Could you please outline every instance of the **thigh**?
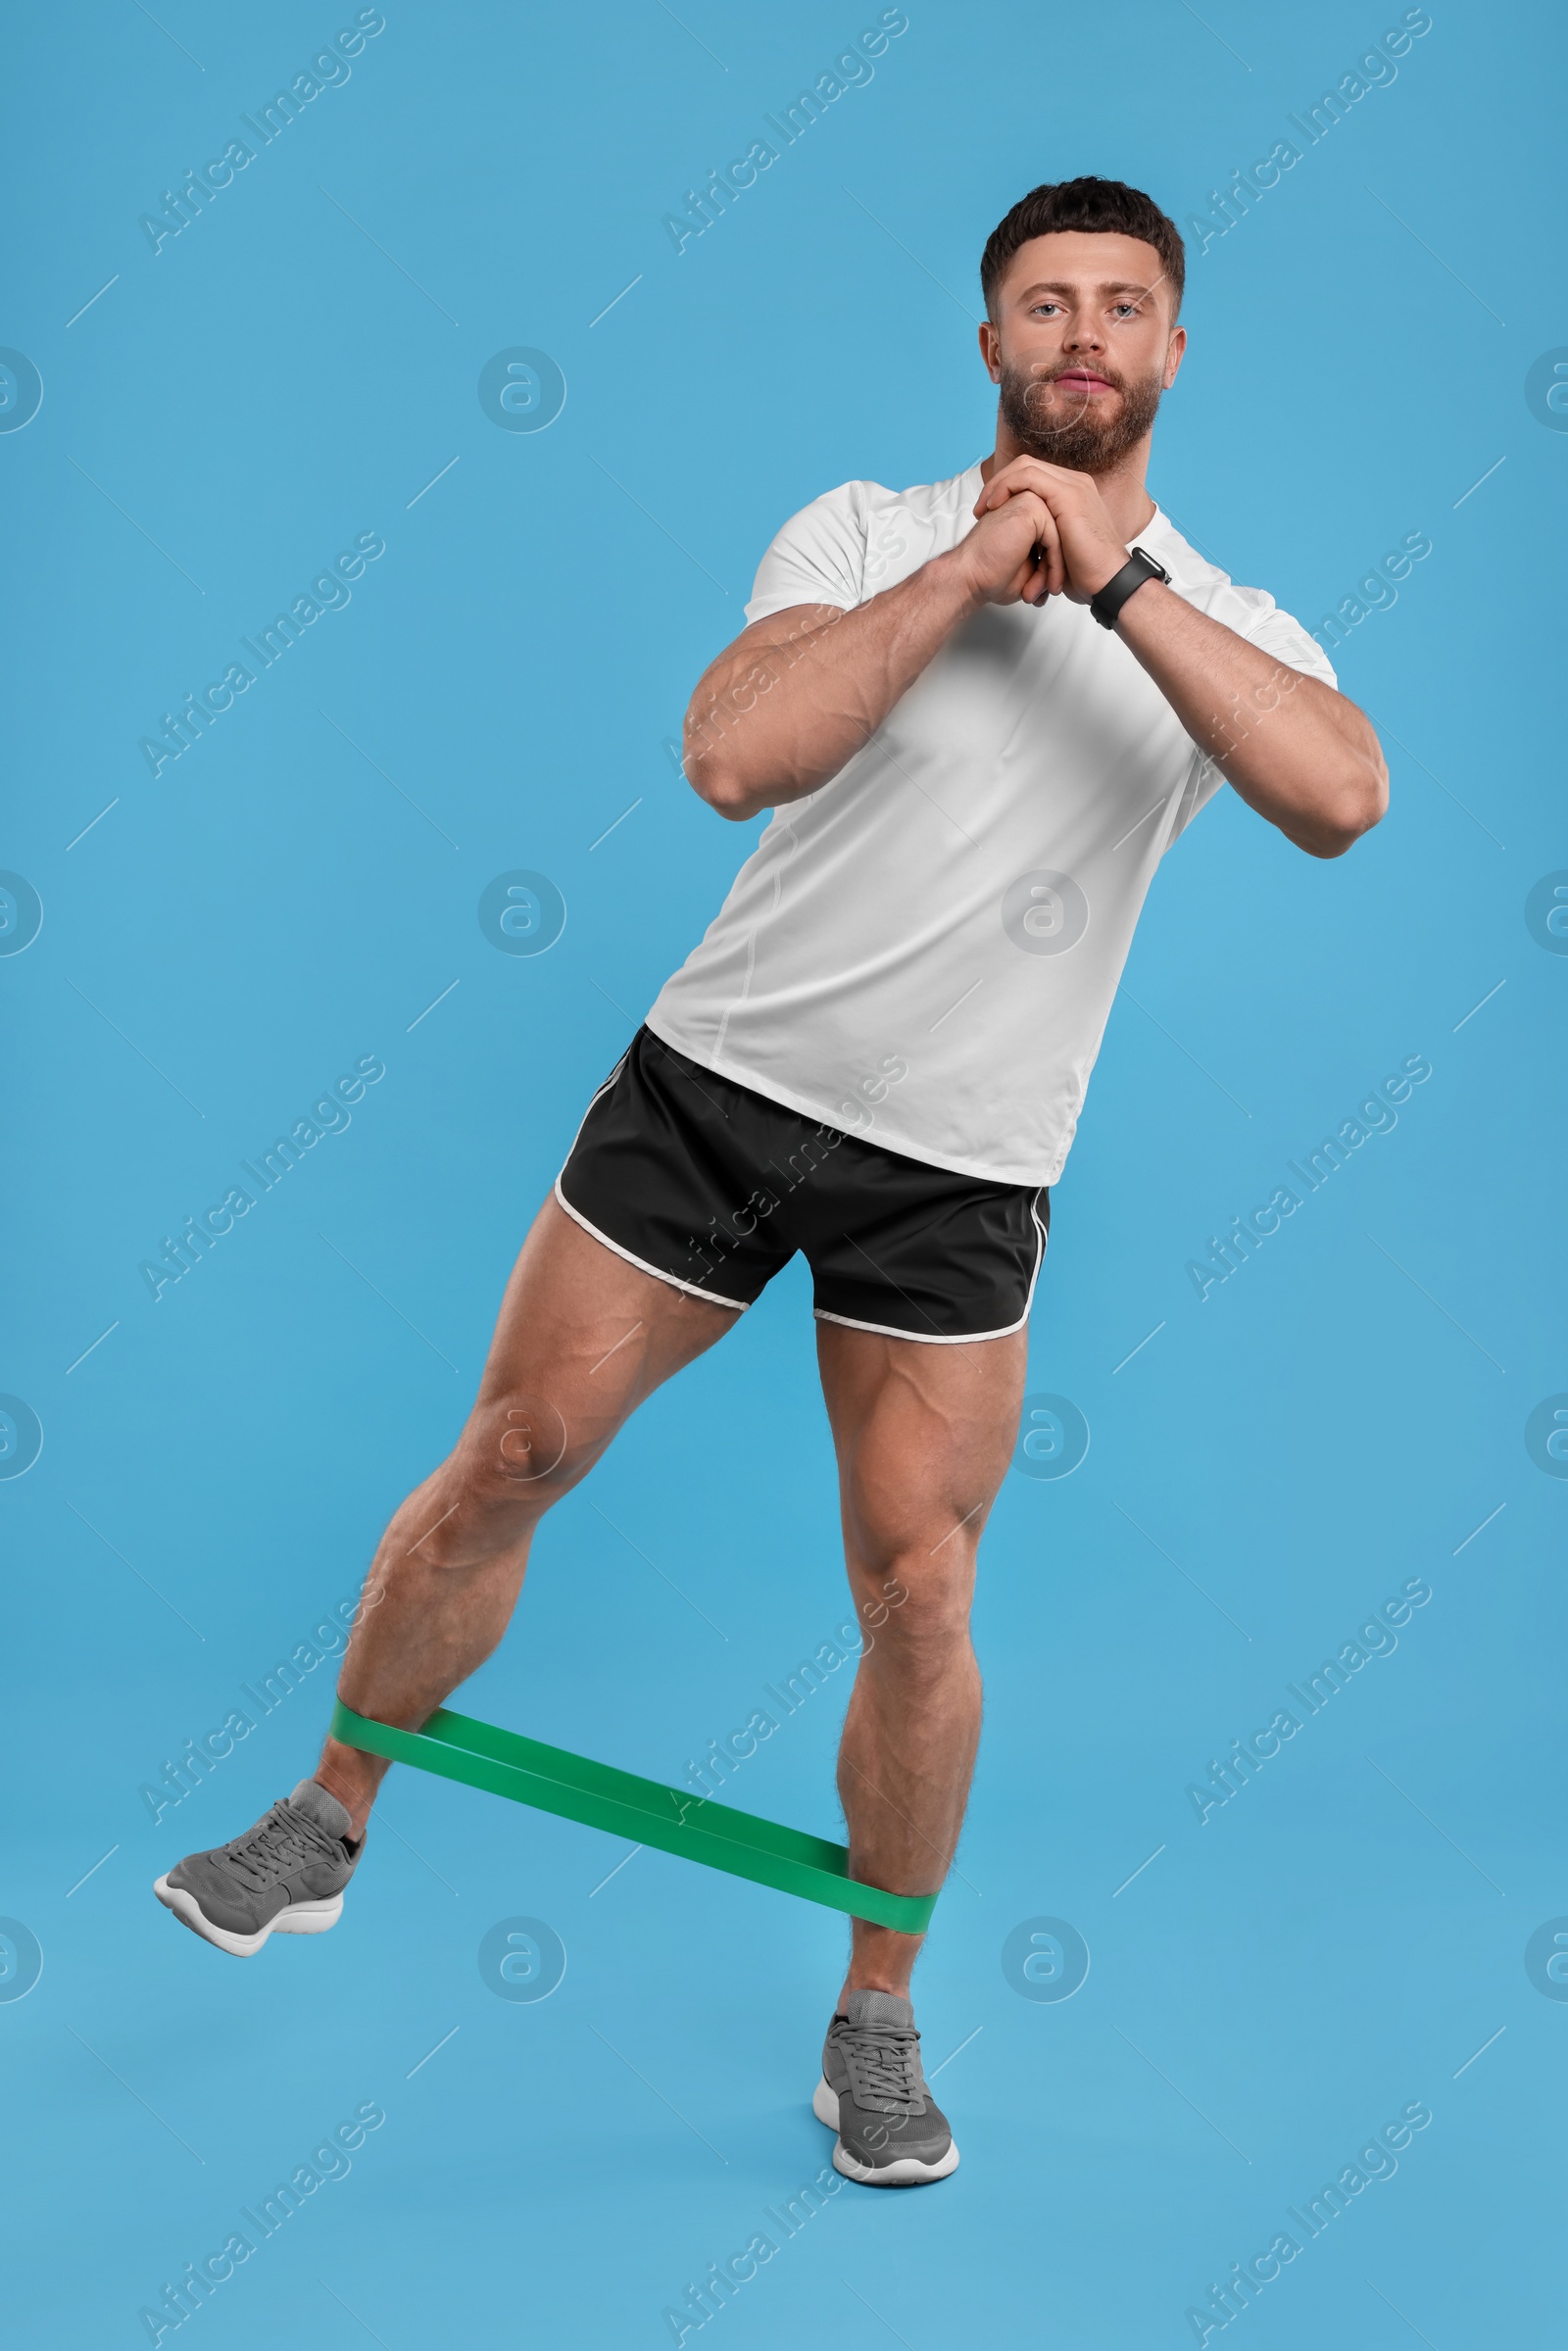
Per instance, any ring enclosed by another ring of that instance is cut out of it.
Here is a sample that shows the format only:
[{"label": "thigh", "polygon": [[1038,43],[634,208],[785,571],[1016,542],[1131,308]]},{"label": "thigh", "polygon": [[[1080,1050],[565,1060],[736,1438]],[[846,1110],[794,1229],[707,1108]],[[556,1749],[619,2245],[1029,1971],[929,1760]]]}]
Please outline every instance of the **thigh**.
[{"label": "thigh", "polygon": [[1027,1332],[957,1344],[931,1344],[874,1334],[819,1319],[818,1353],[824,1395],[838,1457],[847,1560],[858,1601],[873,1600],[895,1566],[901,1583],[954,1589],[967,1595],[979,1535],[1011,1455],[1018,1423],[1027,1360]]},{"label": "thigh", "polygon": [[545,1503],[583,1475],[623,1421],[652,1391],[714,1344],[739,1319],[735,1311],[710,1303],[630,1264],[574,1223],[553,1196],[544,1202],[509,1279],[464,1448],[521,1498]]}]

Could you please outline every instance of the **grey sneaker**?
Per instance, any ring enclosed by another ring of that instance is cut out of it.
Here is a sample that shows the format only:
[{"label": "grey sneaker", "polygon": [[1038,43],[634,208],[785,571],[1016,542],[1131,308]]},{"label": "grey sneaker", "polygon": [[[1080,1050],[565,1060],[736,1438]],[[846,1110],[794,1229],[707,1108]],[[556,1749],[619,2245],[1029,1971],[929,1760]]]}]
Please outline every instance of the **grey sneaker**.
[{"label": "grey sneaker", "polygon": [[949,2127],[924,2079],[911,2003],[906,1998],[868,1988],[850,1993],[847,2013],[835,2014],[824,2044],[821,2080],[811,2101],[815,2116],[839,2133],[832,2160],[840,2174],[865,2184],[900,2187],[948,2178],[960,2161]]},{"label": "grey sneaker", "polygon": [[364,1839],[349,1840],[350,1816],[345,1807],[315,1780],[304,1780],[249,1831],[225,1845],[188,1856],[155,1881],[155,1895],[186,1926],[227,1953],[255,1956],[272,1932],[318,1934],[333,1926],[341,1914],[343,1891],[363,1851]]}]

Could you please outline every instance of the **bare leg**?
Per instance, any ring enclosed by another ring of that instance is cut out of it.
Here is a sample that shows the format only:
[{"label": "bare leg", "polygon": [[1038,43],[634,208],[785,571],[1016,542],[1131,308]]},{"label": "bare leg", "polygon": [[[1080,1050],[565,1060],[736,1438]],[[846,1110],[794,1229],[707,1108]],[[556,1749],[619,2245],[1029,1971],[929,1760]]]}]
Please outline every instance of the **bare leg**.
[{"label": "bare leg", "polygon": [[[584,1477],[627,1416],[656,1387],[713,1344],[737,1319],[735,1312],[700,1301],[626,1263],[577,1226],[551,1197],[540,1211],[509,1281],[477,1400],[454,1453],[399,1507],[377,1548],[339,1681],[339,1693],[352,1710],[404,1728],[417,1728],[497,1646],[516,1601],[534,1529],[549,1506]],[[350,1809],[355,1837],[361,1836],[387,1763],[327,1738],[316,1777]]]},{"label": "bare leg", "polygon": [[[899,1892],[927,1892],[941,1886],[957,1840],[978,1743],[982,1689],[968,1630],[978,1540],[1015,1441],[1027,1353],[1026,1333],[956,1347],[888,1339],[824,1322],[818,1324],[818,1362],[838,1454],[847,1567],[866,1640],[840,1742],[839,1789],[850,1831],[850,1867],[855,1878]],[[906,1995],[922,1937],[853,1921],[852,1958],[839,2007],[852,1989],[869,1987]]]}]

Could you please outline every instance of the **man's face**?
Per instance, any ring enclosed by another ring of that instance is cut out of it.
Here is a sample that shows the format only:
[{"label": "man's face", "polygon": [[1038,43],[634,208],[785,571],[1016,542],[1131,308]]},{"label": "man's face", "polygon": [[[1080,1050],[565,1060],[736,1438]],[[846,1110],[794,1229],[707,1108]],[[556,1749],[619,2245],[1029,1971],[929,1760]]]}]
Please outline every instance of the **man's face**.
[{"label": "man's face", "polygon": [[1185,347],[1185,330],[1172,324],[1173,294],[1154,247],[1120,234],[1061,231],[1037,238],[1019,248],[994,296],[995,318],[980,327],[981,349],[993,380],[999,384],[1001,416],[1023,451],[1042,460],[1095,475],[1106,472],[1149,433],[1162,392],[1173,381]]}]

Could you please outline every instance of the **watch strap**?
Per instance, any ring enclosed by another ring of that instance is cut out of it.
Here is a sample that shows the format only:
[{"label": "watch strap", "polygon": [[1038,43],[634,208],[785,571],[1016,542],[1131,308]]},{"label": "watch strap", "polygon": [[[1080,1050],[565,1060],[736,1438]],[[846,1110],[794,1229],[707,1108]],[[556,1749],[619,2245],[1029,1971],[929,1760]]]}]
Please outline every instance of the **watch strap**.
[{"label": "watch strap", "polygon": [[1106,629],[1113,628],[1120,610],[1132,595],[1149,580],[1153,579],[1169,584],[1170,574],[1142,548],[1135,546],[1130,551],[1128,562],[1101,588],[1090,602],[1089,609],[1095,619]]}]

